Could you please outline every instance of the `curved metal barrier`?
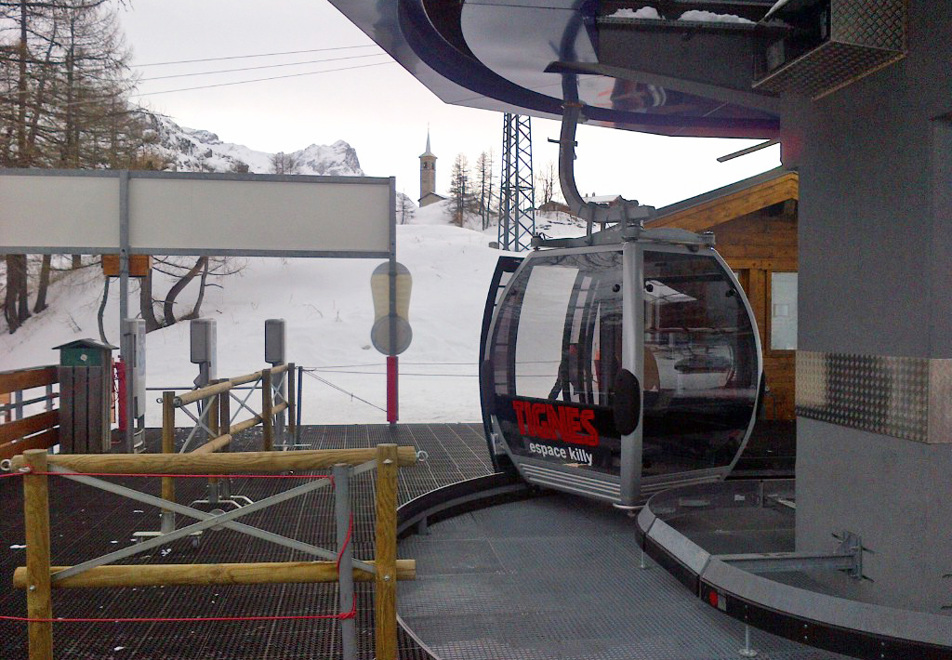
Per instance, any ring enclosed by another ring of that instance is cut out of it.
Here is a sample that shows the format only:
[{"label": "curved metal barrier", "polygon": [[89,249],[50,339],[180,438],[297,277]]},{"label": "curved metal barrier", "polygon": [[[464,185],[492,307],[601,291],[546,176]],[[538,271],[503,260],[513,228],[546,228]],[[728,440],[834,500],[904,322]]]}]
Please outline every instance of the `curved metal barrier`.
[{"label": "curved metal barrier", "polygon": [[789,506],[792,500],[794,481],[784,480],[737,482],[675,488],[652,497],[638,516],[638,527],[643,549],[706,603],[737,619],[763,630],[808,645],[861,658],[928,658],[932,660],[952,660],[952,619],[945,616],[881,606],[828,595],[788,585],[762,577],[740,566],[763,572],[812,568],[835,568],[839,570],[861,570],[862,547],[845,538],[838,551],[827,555],[799,553],[766,553],[759,555],[715,555],[696,544],[666,522],[674,516],[703,509]]}]

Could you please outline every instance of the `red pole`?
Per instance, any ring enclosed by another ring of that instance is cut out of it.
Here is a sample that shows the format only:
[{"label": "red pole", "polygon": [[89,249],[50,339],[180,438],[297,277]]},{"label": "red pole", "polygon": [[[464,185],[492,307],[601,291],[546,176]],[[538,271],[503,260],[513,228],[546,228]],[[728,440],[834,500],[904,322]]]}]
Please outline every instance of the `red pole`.
[{"label": "red pole", "polygon": [[387,356],[387,419],[390,424],[395,424],[398,419],[398,356]]},{"label": "red pole", "polygon": [[125,362],[121,360],[116,360],[115,365],[118,385],[117,390],[118,396],[116,397],[118,401],[118,422],[119,430],[124,432],[126,430],[127,418],[126,402],[125,391],[126,393],[125,385],[126,377]]}]

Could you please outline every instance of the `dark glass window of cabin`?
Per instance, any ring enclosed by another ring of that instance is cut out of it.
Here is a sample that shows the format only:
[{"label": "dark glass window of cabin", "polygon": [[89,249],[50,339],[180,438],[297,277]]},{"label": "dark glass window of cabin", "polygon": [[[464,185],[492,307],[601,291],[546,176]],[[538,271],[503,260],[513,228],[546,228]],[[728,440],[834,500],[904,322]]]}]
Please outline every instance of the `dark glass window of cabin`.
[{"label": "dark glass window of cabin", "polygon": [[[597,446],[586,448],[585,460],[544,456],[548,460],[617,473],[620,462],[620,445],[611,420],[612,386],[622,360],[622,256],[620,251],[601,251],[588,253],[534,257],[512,281],[498,312],[491,345],[491,354],[497,418],[511,451],[539,459],[540,452],[531,450],[547,440],[520,432],[516,417],[512,413],[512,399],[552,403],[557,407],[545,416],[558,413],[558,404],[595,410],[591,423],[599,438]],[[561,447],[566,442],[554,439],[549,442]]]},{"label": "dark glass window of cabin", "polygon": [[646,251],[644,259],[644,314],[645,322],[644,365],[643,474],[647,476],[728,466],[739,450],[754,411],[757,387],[757,360],[754,330],[741,294],[735,288],[727,273],[714,258],[698,254]]},{"label": "dark glass window of cabin", "polygon": [[622,304],[622,261],[620,252],[605,252],[535,258],[514,280],[498,314],[493,340],[494,383],[497,394],[605,406],[610,405],[612,383],[621,365]]}]

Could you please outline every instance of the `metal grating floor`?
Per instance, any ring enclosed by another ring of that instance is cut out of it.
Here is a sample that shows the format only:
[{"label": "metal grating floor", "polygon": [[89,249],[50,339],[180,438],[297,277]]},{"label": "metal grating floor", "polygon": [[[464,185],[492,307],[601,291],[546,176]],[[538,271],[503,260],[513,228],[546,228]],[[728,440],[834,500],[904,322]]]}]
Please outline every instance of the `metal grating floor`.
[{"label": "metal grating floor", "polygon": [[[398,607],[404,622],[419,640],[442,660],[476,660],[504,658],[514,660],[735,660],[744,646],[744,626],[698,600],[664,570],[646,558],[647,570],[639,569],[641,555],[635,538],[634,521],[606,505],[567,495],[554,495],[480,509],[430,526],[428,536],[411,536],[400,543],[400,554],[418,559],[418,580],[399,584]],[[769,660],[833,660],[843,656],[803,646],[752,628],[752,647]]]},{"label": "metal grating floor", "polygon": [[[281,660],[333,658],[341,654],[336,621],[299,621],[97,624],[63,623],[54,625],[54,654],[58,659],[119,660]],[[95,617],[103,618],[337,614],[336,585],[268,585],[262,586],[140,588],[53,591],[53,611],[56,618]],[[301,440],[314,449],[373,446],[384,441],[413,445],[429,454],[427,462],[399,472],[401,503],[446,484],[491,473],[481,424],[406,424],[392,430],[387,426],[320,426],[303,428]],[[54,565],[72,565],[127,545],[135,531],[158,529],[158,511],[139,504],[62,478],[51,483],[52,558]],[[305,556],[260,540],[227,530],[205,533],[197,549],[184,539],[159,552],[131,558],[127,563],[203,563],[298,560]],[[325,488],[242,519],[246,523],[326,547],[334,547],[333,500]],[[22,487],[16,478],[0,479],[0,616],[26,616],[25,595],[10,586],[14,567],[24,565],[22,503]],[[355,557],[372,557],[373,505],[373,476],[359,475],[352,484]],[[372,585],[356,585],[359,658],[373,658]],[[0,620],[0,659],[11,660],[26,658],[26,625]],[[231,491],[258,500],[287,488],[286,483],[261,479],[235,479]],[[204,495],[204,481],[179,479],[176,483],[178,502],[187,503]],[[406,660],[429,658],[412,639],[400,632],[400,657]],[[158,495],[159,480],[116,478],[118,482]],[[237,444],[235,450],[260,448],[260,438],[249,430]],[[154,431],[147,439],[152,447],[157,441]]]}]

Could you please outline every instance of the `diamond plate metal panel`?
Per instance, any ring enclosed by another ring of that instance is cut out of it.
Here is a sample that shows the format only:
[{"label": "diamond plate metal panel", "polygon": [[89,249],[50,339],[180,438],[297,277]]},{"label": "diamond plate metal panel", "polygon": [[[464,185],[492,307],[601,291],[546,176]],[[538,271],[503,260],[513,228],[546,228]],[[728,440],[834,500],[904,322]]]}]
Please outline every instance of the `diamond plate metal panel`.
[{"label": "diamond plate metal panel", "polygon": [[900,51],[905,50],[906,0],[833,0],[831,7],[831,37],[833,41],[889,50]]},{"label": "diamond plate metal panel", "polygon": [[952,413],[949,409],[952,393],[952,360],[810,352],[802,351],[797,354],[797,414],[804,417],[870,432],[930,444],[952,442]]},{"label": "diamond plate metal panel", "polygon": [[930,361],[929,421],[929,443],[952,443],[952,360],[945,359],[937,360]]},{"label": "diamond plate metal panel", "polygon": [[906,30],[907,10],[905,0],[831,0],[831,13],[830,40],[754,82],[754,88],[775,93],[803,94],[816,99],[831,93],[904,57],[906,49]]}]

